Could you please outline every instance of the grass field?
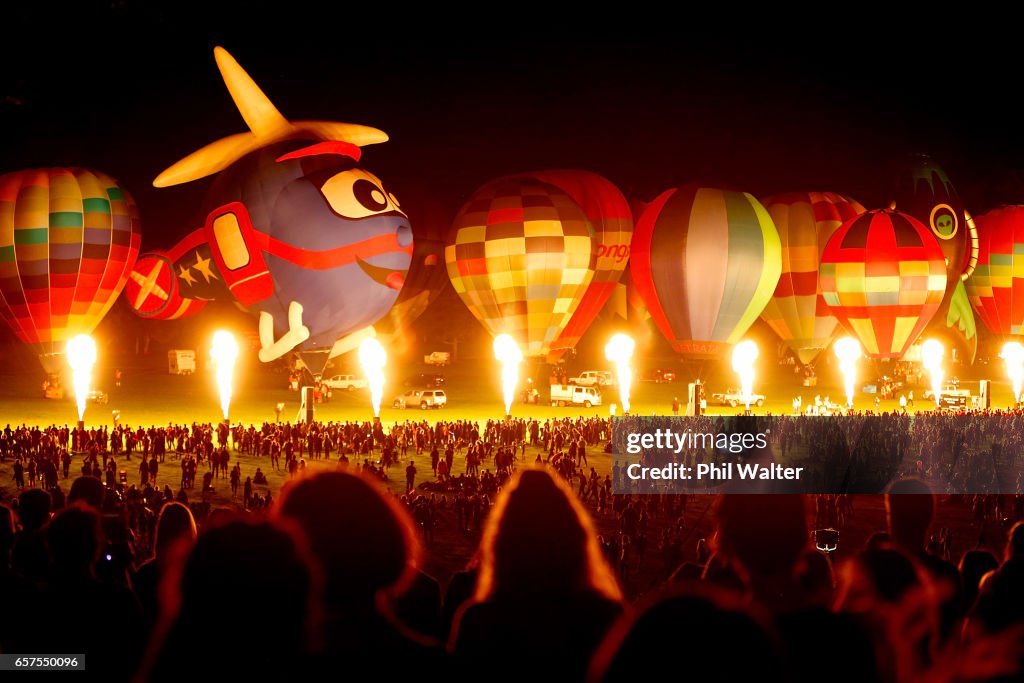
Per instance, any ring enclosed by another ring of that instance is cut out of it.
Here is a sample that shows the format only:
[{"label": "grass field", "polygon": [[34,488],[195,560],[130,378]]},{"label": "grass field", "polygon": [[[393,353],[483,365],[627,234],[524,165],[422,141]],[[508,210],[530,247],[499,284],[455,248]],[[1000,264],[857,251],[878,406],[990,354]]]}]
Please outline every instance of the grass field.
[{"label": "grass field", "polygon": [[[220,421],[221,416],[212,374],[204,370],[190,377],[170,376],[160,358],[143,359],[125,358],[120,365],[125,371],[122,387],[114,387],[112,365],[98,369],[96,385],[110,393],[109,405],[89,405],[85,417],[87,425],[111,424],[111,411],[119,410],[122,424],[139,425]],[[481,421],[502,417],[503,408],[496,364],[489,359],[477,361],[465,360],[443,369],[450,404],[442,410],[399,410],[389,407],[393,397],[405,389],[400,385],[406,376],[434,370],[417,364],[392,369],[381,416],[385,424],[400,420],[472,419]],[[9,369],[0,379],[0,424],[73,424],[77,417],[73,400],[48,400],[41,397],[42,372],[34,367]],[[241,368],[229,417],[234,422],[258,423],[275,420],[274,405],[284,401],[283,420],[294,419],[298,409],[298,394],[286,388],[286,376],[256,362]],[[818,387],[804,388],[789,366],[763,367],[754,390],[767,396],[766,406],[754,412],[789,413],[794,396],[802,395],[806,406],[819,394],[840,402],[842,391],[839,379],[829,366],[822,368]],[[454,531],[454,520],[441,520],[425,567],[443,580],[466,563],[476,549],[477,535]],[[685,404],[686,385],[682,381],[670,384],[637,383],[633,396],[633,414],[667,414],[676,395]],[[848,525],[840,553],[859,546],[870,533],[885,526],[881,496],[860,496],[857,519]],[[373,417],[367,390],[335,393],[332,401],[316,407],[318,420],[366,420]],[[957,552],[973,546],[983,530],[977,529],[964,505],[942,506],[938,523],[953,529]],[[688,512],[686,552],[691,554],[697,539],[711,533],[710,496],[693,496]],[[544,418],[583,415],[609,415],[609,406],[553,408],[549,406],[515,404],[513,416]],[[237,456],[245,479],[259,467],[268,473],[269,489],[276,495],[286,479],[285,473],[269,471],[269,459]],[[731,370],[713,367],[700,369],[709,394],[736,384]],[[169,457],[161,468],[157,482],[177,490],[180,479],[179,462]],[[647,568],[627,580],[630,594],[640,593],[655,581],[653,559]],[[588,452],[588,461],[602,476],[612,468],[612,457],[596,447]],[[215,493],[210,501],[216,506],[234,506],[227,479],[214,480]],[[9,462],[0,466],[0,499],[6,500],[15,494]],[[1007,383],[994,375],[994,405],[1009,405],[1012,393]],[[975,388],[988,369],[1002,370],[995,366],[982,366],[960,376],[965,386]],[[392,468],[387,486],[396,493],[404,492],[404,464]],[[417,483],[432,478],[428,455],[412,456],[418,470]],[[138,460],[126,461],[122,455],[118,462],[132,484],[139,481]],[[855,408],[874,409],[874,396],[858,393]],[[615,530],[612,517],[597,517],[598,529],[605,533]],[[987,530],[990,545],[1000,546],[1003,530]],[[310,470],[336,467],[335,462],[308,462]],[[711,412],[734,415],[738,409],[712,406]],[[921,399],[924,387],[914,387],[918,408],[927,407]],[[882,410],[895,410],[899,402],[895,400],[881,402]],[[465,471],[464,459],[456,457],[455,474]],[[527,450],[526,461],[533,461],[538,451]],[[340,366],[336,372],[359,371]],[[606,393],[607,402],[619,400]],[[72,476],[80,465],[75,459]],[[198,498],[198,488],[189,494]]]}]

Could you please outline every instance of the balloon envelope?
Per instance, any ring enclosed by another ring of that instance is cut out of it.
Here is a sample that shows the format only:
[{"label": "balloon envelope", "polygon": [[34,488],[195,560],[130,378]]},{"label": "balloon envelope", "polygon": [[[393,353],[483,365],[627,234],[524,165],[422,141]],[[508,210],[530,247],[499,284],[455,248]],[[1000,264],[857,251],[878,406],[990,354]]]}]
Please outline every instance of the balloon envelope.
[{"label": "balloon envelope", "polygon": [[552,185],[529,178],[503,178],[487,184],[475,193],[456,216],[445,250],[448,275],[457,293],[473,314],[494,336],[505,333],[513,336],[527,357],[546,357],[576,310],[594,275],[596,254],[593,248],[594,232],[583,209],[565,192]]},{"label": "balloon envelope", "polygon": [[772,196],[763,202],[778,230],[782,247],[782,274],[774,293],[760,317],[772,328],[804,364],[811,363],[831,342],[839,326],[838,321],[821,298],[818,277],[821,255],[828,240],[844,222],[864,212],[864,207],[854,200],[836,193],[824,192],[799,192]]},{"label": "balloon envelope", "polygon": [[35,345],[41,354],[63,353],[66,341],[76,335],[91,333],[117,299],[136,260],[141,239],[138,210],[131,196],[104,173],[80,168],[51,168],[8,173],[0,178],[0,314],[22,342]]},{"label": "balloon envelope", "polygon": [[1024,326],[1024,206],[1007,206],[989,212],[976,218],[980,241],[978,265],[965,283],[970,303],[991,333],[998,335],[1020,335]]},{"label": "balloon envelope", "polygon": [[719,355],[726,345],[736,343],[755,321],[770,299],[781,275],[782,259],[779,235],[768,212],[751,194],[741,192],[690,185],[664,192],[647,207],[636,226],[632,247],[631,271],[638,290],[656,324],[677,352],[697,357]]},{"label": "balloon envelope", "polygon": [[901,357],[914,342],[939,308],[947,285],[944,258],[935,238],[925,226],[911,216],[890,210],[874,210],[848,221],[832,236],[826,245],[820,269],[820,286],[824,300],[843,326],[860,341],[866,355],[881,359]]}]

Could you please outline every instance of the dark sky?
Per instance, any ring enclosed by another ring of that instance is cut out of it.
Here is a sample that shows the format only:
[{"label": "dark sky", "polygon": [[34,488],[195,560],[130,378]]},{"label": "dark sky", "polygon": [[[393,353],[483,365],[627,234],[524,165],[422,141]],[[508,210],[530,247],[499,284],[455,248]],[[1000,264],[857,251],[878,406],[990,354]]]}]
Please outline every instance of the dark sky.
[{"label": "dark sky", "polygon": [[281,2],[279,16],[259,15],[254,4],[120,1],[7,7],[0,46],[0,171],[50,165],[85,165],[112,173],[136,196],[142,210],[145,246],[166,246],[196,224],[196,212],[207,182],[156,191],[150,183],[159,170],[210,141],[245,129],[219,78],[211,52],[215,44],[228,48],[287,117],[351,121],[383,128],[392,140],[365,151],[364,163],[392,186],[420,228],[445,229],[461,203],[478,185],[502,173],[554,167],[578,167],[604,173],[629,196],[644,199],[680,182],[726,183],[761,195],[786,190],[835,190],[851,194],[870,207],[886,203],[900,162],[913,151],[927,151],[943,164],[976,214],[1000,203],[1024,199],[1019,182],[1024,150],[1015,90],[1019,67],[1012,42],[940,21],[934,26],[893,26],[891,18],[754,17],[742,28],[729,16],[677,24],[629,3],[629,15],[600,17],[592,11],[560,14],[547,6],[481,4],[480,17],[429,10],[403,15],[398,5],[341,3],[333,11],[300,2]]}]

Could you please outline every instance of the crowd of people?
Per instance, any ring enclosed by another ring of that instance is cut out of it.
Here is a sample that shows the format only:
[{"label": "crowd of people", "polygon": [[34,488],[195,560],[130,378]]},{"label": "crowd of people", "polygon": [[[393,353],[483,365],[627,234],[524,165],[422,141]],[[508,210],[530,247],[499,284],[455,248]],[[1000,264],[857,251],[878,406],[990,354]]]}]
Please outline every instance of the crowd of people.
[{"label": "crowd of people", "polygon": [[[86,653],[87,669],[112,680],[184,680],[201,666],[204,678],[230,675],[249,680],[284,680],[317,673],[378,671],[382,677],[517,678],[530,675],[567,680],[640,680],[673,672],[698,680],[818,681],[826,670],[831,681],[1019,681],[1024,673],[1024,532],[1022,496],[975,496],[958,501],[971,507],[979,527],[1005,530],[1007,541],[1000,557],[984,540],[957,559],[948,529],[933,527],[937,497],[919,477],[898,479],[886,497],[887,525],[839,560],[813,529],[842,528],[855,513],[853,496],[725,496],[680,495],[616,495],[611,474],[600,475],[585,458],[611,436],[607,418],[536,421],[275,424],[231,428],[215,425],[99,430],[8,428],[0,432],[0,459],[22,463],[24,477],[0,515],[0,653]],[[445,552],[434,536],[454,532],[477,547],[470,564],[443,583],[427,573],[425,553]],[[219,453],[288,472],[283,490],[261,492]],[[1017,451],[1017,416],[967,437]],[[226,478],[238,505],[219,507],[195,490],[194,466],[202,472],[200,490]],[[955,445],[958,422],[929,422],[930,439]],[[183,467],[177,491],[156,481],[163,468]],[[907,449],[895,432],[881,431],[874,446]],[[335,459],[338,466],[290,470],[291,461]],[[405,475],[403,494],[390,493],[380,477]],[[710,515],[712,534],[691,535],[697,516]],[[434,476],[418,472],[410,454],[429,456]],[[798,435],[782,430],[772,444],[789,450]],[[933,468],[946,458],[915,452]],[[132,483],[116,475],[131,461]],[[637,586],[640,572],[655,579]],[[528,444],[537,458],[523,457]]]}]

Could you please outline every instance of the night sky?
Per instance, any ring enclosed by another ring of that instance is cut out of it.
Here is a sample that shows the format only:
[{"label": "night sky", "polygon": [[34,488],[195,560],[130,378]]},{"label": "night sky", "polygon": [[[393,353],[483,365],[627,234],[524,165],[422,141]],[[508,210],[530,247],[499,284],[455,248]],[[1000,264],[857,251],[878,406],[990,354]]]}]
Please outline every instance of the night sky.
[{"label": "night sky", "polygon": [[142,212],[144,249],[168,246],[200,223],[197,211],[209,180],[157,191],[150,181],[172,162],[214,140],[245,129],[213,64],[212,46],[226,46],[288,118],[350,121],[382,128],[392,140],[365,150],[364,163],[384,180],[408,208],[416,230],[445,230],[462,203],[477,186],[504,173],[560,167],[589,169],[607,176],[631,198],[648,200],[667,187],[692,180],[729,185],[761,195],[792,190],[832,190],[850,194],[870,208],[887,204],[900,164],[913,152],[928,152],[944,166],[973,213],[1024,199],[1024,148],[1016,91],[1019,68],[1014,42],[946,23],[896,27],[890,18],[752,18],[744,29],[726,18],[676,25],[630,4],[631,15],[599,17],[592,13],[560,13],[546,6],[482,4],[479,17],[428,10],[402,15],[397,5],[343,3],[329,12],[317,4],[281,3],[281,16],[254,16],[254,4],[234,3],[211,9],[200,3],[122,1],[6,7],[0,63],[0,173],[37,166],[78,165],[97,168],[117,177],[135,196]]}]

